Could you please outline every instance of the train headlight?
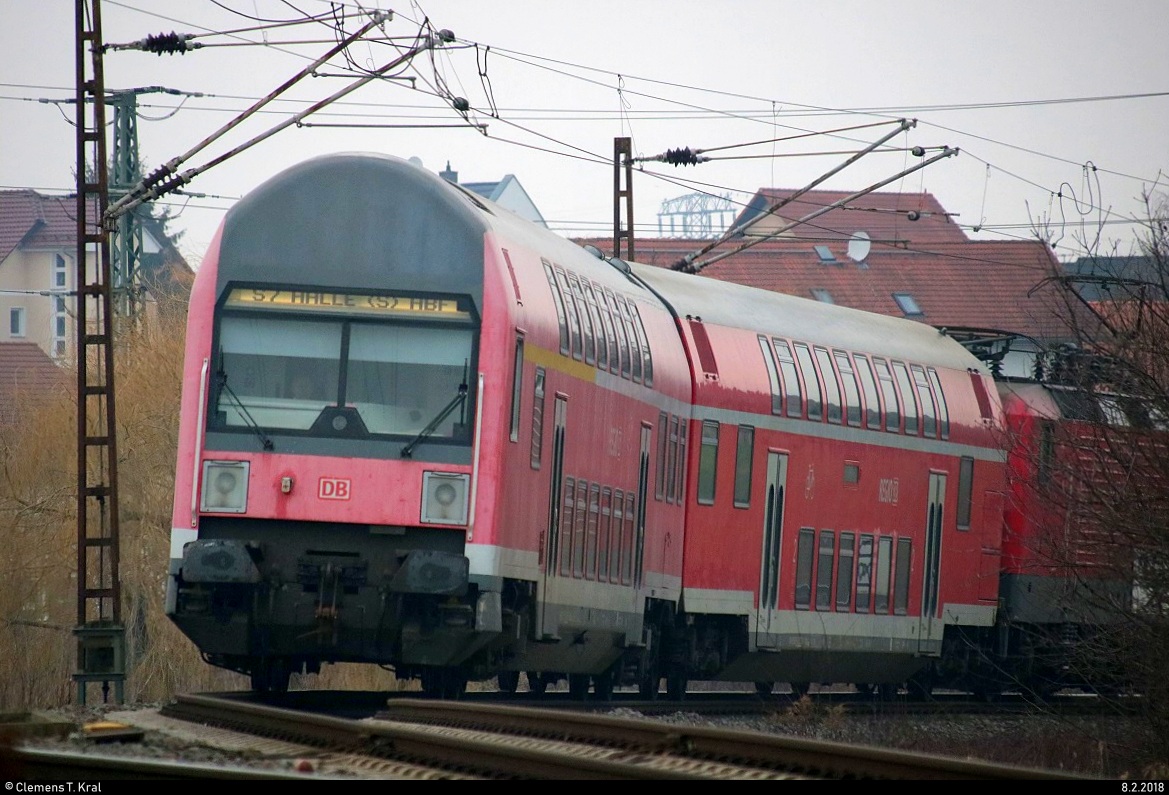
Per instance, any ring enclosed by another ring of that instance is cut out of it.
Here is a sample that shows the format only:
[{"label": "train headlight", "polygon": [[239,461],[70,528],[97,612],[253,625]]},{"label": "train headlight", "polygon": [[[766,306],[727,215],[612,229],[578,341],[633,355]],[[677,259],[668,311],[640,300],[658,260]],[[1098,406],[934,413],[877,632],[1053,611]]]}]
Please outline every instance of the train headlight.
[{"label": "train headlight", "polygon": [[467,521],[467,511],[469,476],[457,474],[424,472],[423,480],[421,522],[455,525],[465,525]]},{"label": "train headlight", "polygon": [[203,465],[203,476],[200,509],[207,512],[242,513],[246,512],[249,474],[249,462],[241,461],[205,461]]}]

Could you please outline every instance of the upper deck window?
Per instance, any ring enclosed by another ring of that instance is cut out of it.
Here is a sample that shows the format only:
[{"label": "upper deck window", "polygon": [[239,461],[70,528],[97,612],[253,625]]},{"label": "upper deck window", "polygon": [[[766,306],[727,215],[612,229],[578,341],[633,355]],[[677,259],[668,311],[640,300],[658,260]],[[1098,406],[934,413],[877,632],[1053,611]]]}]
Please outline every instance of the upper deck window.
[{"label": "upper deck window", "polygon": [[794,346],[796,351],[796,356],[799,362],[801,379],[807,395],[807,419],[818,421],[822,419],[821,391],[815,368],[813,364],[811,352],[806,344],[796,342]]}]

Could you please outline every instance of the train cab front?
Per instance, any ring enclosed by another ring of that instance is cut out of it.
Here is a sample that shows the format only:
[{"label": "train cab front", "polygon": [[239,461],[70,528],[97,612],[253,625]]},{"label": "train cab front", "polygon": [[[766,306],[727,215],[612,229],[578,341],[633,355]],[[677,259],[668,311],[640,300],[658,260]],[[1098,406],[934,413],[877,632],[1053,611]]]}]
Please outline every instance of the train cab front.
[{"label": "train cab front", "polygon": [[470,297],[393,291],[331,290],[234,285],[222,292],[210,341],[211,353],[199,372],[199,407],[191,428],[185,409],[183,433],[194,439],[190,460],[190,531],[174,531],[167,612],[212,663],[253,675],[253,684],[279,686],[289,671],[316,670],[321,662],[347,661],[420,666],[460,665],[492,637],[495,594],[482,593],[471,579],[464,546],[472,507],[478,320]]}]

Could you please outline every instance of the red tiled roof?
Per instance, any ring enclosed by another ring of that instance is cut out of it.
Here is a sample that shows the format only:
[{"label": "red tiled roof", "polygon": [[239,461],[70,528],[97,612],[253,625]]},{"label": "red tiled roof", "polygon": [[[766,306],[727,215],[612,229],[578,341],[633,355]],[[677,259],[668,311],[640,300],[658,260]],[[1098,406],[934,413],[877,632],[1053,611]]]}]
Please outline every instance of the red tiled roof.
[{"label": "red tiled roof", "polygon": [[[848,257],[847,237],[832,241],[796,240],[775,237],[699,269],[702,276],[812,299],[812,289],[826,290],[836,304],[892,316],[904,316],[893,293],[909,293],[924,313],[913,318],[933,326],[993,328],[1050,340],[1066,338],[1065,325],[1058,320],[1055,288],[1044,289],[1045,280],[1057,272],[1059,264],[1050,248],[1038,241],[974,241],[962,235],[960,239],[922,243],[906,248],[874,242],[862,263]],[[654,238],[635,239],[636,261],[667,268],[704,245],[704,241]],[[737,245],[733,239],[694,261],[698,264]],[[611,249],[611,239],[577,239],[578,244],[592,244],[604,251]],[[813,246],[826,245],[835,258],[834,263],[824,263]]]},{"label": "red tiled roof", "polygon": [[0,191],[0,263],[39,225],[44,223],[41,207],[40,196],[31,190]]},{"label": "red tiled roof", "polygon": [[46,395],[66,387],[67,374],[52,361],[34,342],[6,342],[0,344],[0,426],[14,422],[19,397],[27,395]]},{"label": "red tiled roof", "polygon": [[77,233],[76,210],[76,198],[65,196],[46,196],[27,189],[11,191],[0,191],[0,262],[7,258],[19,245],[72,248],[76,245]]},{"label": "red tiled roof", "polygon": [[[846,240],[858,232],[864,232],[876,243],[906,245],[912,248],[927,244],[966,242],[968,237],[932,194],[875,191],[849,202],[846,206],[829,210],[809,221],[794,228],[784,235],[803,239]],[[774,211],[776,217],[758,221],[748,234],[774,230],[790,221],[798,220],[844,199],[856,192],[810,190]],[[788,189],[764,188],[758,191],[734,223],[736,227],[761,216],[767,208],[782,200],[790,197],[797,191]]]}]

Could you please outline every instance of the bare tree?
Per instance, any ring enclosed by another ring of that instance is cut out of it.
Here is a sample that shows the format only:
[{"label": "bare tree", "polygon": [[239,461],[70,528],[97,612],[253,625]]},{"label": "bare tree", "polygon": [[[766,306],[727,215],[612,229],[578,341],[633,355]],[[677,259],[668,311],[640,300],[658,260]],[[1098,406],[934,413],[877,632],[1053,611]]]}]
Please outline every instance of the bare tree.
[{"label": "bare tree", "polygon": [[1058,312],[1067,329],[1066,341],[1043,352],[1037,360],[1037,375],[1053,405],[1052,417],[1039,416],[1028,434],[1015,429],[1017,462],[1011,467],[1015,500],[1037,531],[1027,539],[1032,561],[1063,581],[1060,606],[1075,634],[1064,638],[1072,676],[1110,691],[1129,688],[1141,694],[1140,707],[1159,746],[1161,762],[1169,745],[1169,197],[1149,190],[1143,197],[1146,209],[1134,253],[1120,255],[1116,245],[1104,253],[1101,234],[1072,235],[1083,255],[1052,276],[1060,301]]}]

